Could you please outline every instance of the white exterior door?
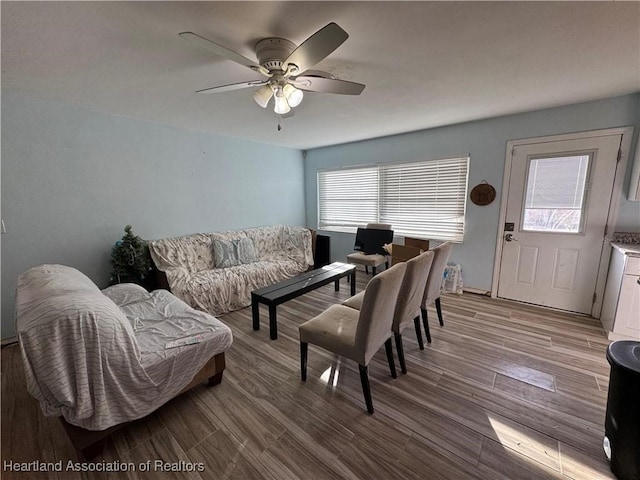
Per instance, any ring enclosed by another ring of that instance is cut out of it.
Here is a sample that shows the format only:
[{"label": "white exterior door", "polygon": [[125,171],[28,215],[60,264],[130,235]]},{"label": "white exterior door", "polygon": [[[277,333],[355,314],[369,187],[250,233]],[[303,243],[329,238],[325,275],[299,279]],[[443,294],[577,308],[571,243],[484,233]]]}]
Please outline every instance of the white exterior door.
[{"label": "white exterior door", "polygon": [[513,148],[508,186],[505,222],[497,292],[498,297],[587,314],[591,314],[610,204],[622,134],[518,145]]}]

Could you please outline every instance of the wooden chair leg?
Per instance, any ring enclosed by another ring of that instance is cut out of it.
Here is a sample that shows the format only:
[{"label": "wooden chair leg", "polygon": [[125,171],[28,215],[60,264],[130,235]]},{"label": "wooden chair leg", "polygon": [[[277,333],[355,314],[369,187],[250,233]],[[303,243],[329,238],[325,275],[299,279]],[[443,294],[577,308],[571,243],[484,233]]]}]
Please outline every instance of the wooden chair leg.
[{"label": "wooden chair leg", "polygon": [[428,322],[428,317],[426,308],[421,308],[422,318],[425,331],[426,337],[428,343],[431,343],[431,339]]},{"label": "wooden chair leg", "polygon": [[90,461],[103,452],[106,442],[106,438],[122,428],[128,424],[128,422],[116,425],[101,431],[92,431],[70,424],[62,417],[58,417],[63,427],[66,432],[71,443],[77,452],[79,459],[86,461]]},{"label": "wooden chair leg", "polygon": [[439,296],[435,301],[435,305],[439,321],[441,327],[442,326],[444,326],[442,313],[440,300]]},{"label": "wooden chair leg", "polygon": [[403,348],[402,337],[400,333],[395,333],[394,336],[395,338],[396,348],[399,360],[401,371],[404,375],[407,373],[406,365]]},{"label": "wooden chair leg", "polygon": [[208,386],[212,387],[221,383],[223,375],[223,371],[221,371],[216,374],[208,378]]},{"label": "wooden chair leg", "polygon": [[365,271],[368,275],[369,271],[368,272],[368,267],[366,264],[365,267]]},{"label": "wooden chair leg", "polygon": [[368,413],[373,415],[374,411],[373,407],[368,374],[368,367],[363,365],[359,365],[360,376],[362,385],[363,392]]},{"label": "wooden chair leg", "polygon": [[389,260],[386,260],[385,263],[385,268],[388,269],[389,267]]},{"label": "wooden chair leg", "polygon": [[414,324],[417,338],[420,350],[424,350],[424,344],[421,329],[420,320],[420,316],[416,316],[414,319]]},{"label": "wooden chair leg", "polygon": [[301,342],[300,344],[301,362],[301,379],[303,382],[306,381],[307,375],[307,363],[308,347],[308,343]]},{"label": "wooden chair leg", "polygon": [[376,274],[376,268],[374,265],[372,268],[372,276],[375,276]]},{"label": "wooden chair leg", "polygon": [[103,452],[106,444],[106,439],[102,438],[96,442],[84,448],[80,451],[81,459],[86,460],[92,460]]},{"label": "wooden chair leg", "polygon": [[387,358],[391,373],[392,378],[397,378],[397,374],[395,366],[395,363],[393,355],[392,345],[391,338],[389,338],[385,343],[385,347]]}]

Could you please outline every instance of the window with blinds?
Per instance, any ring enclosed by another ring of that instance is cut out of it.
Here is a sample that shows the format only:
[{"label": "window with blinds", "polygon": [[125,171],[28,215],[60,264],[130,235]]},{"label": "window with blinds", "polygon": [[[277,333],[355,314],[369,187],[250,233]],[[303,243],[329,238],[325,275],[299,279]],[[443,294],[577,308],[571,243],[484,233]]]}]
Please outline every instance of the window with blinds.
[{"label": "window with blinds", "polygon": [[454,158],[398,164],[389,164],[360,168],[332,170],[318,172],[318,229],[355,232],[356,228],[367,223],[390,223],[397,235],[459,242],[463,241],[469,157]]},{"label": "window with blinds", "polygon": [[318,229],[333,231],[355,232],[357,228],[369,223],[376,223],[378,218],[379,176],[379,172],[377,167],[344,169],[318,172],[317,176],[318,194]]},{"label": "window with blinds", "polygon": [[524,231],[575,233],[581,233],[584,217],[584,202],[586,198],[587,177],[590,155],[576,155],[574,156],[530,159],[528,171],[525,202],[521,224]]}]

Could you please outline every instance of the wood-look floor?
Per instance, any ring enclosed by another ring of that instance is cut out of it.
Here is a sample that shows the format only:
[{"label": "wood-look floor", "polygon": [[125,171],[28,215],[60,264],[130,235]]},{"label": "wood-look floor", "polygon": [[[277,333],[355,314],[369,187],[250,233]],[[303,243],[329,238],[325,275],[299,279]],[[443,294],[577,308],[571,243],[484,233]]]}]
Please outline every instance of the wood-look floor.
[{"label": "wood-look floor", "polygon": [[[604,356],[608,342],[597,320],[569,315],[470,294],[443,296],[444,327],[437,326],[434,309],[430,309],[433,343],[420,351],[412,328],[404,334],[408,373],[391,379],[383,348],[370,364],[370,375],[375,415],[366,414],[357,366],[310,345],[307,383],[300,382],[298,325],[349,294],[343,279],[340,293],[331,284],[278,307],[279,339],[269,341],[267,311],[261,306],[261,331],[252,331],[250,307],[221,317],[233,330],[234,342],[227,354],[227,365],[222,384],[212,388],[200,386],[165,405],[149,418],[134,423],[108,440],[106,452],[95,461],[142,463],[157,460],[168,462],[203,462],[203,473],[139,472],[101,474],[69,472],[43,474],[2,472],[2,478],[199,479],[474,479],[613,478],[602,449],[609,368]],[[27,462],[77,459],[58,419],[43,417],[36,402],[27,394],[18,346],[2,349],[2,461]],[[367,279],[363,272],[358,279],[359,292]]]}]

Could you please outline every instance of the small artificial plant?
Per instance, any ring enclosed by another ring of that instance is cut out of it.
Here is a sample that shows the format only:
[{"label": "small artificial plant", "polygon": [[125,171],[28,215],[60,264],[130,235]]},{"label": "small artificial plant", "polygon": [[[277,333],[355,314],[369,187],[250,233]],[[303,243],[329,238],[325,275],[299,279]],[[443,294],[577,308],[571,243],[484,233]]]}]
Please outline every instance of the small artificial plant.
[{"label": "small artificial plant", "polygon": [[113,270],[111,277],[111,284],[127,282],[143,285],[147,284],[151,263],[146,242],[138,236],[133,234],[131,225],[127,225],[124,229],[125,235],[115,243],[111,253]]}]

